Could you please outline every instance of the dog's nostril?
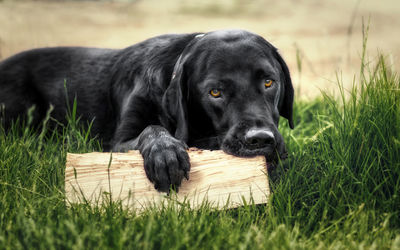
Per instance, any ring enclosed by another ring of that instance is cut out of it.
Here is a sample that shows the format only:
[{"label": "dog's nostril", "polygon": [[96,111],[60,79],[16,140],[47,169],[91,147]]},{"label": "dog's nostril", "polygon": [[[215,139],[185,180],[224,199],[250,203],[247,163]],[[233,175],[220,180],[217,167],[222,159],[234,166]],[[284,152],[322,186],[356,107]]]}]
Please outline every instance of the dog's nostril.
[{"label": "dog's nostril", "polygon": [[274,145],[275,143],[275,139],[273,133],[267,130],[263,130],[261,129],[259,130],[250,130],[246,133],[245,137],[245,141],[247,145],[254,147],[259,147],[257,148],[264,147],[270,145]]}]

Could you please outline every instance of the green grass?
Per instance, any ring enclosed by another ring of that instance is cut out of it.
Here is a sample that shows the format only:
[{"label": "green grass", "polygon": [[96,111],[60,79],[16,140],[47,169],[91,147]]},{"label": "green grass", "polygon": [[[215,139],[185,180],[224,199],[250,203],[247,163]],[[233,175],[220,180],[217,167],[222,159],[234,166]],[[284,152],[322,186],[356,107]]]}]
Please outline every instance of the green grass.
[{"label": "green grass", "polygon": [[[297,101],[295,107],[295,129],[290,131],[285,121],[281,121],[281,130],[290,152],[289,159],[281,163],[270,175],[270,183],[273,193],[267,205],[251,205],[232,210],[216,211],[206,206],[198,210],[168,206],[157,209],[150,209],[140,216],[122,209],[119,203],[106,204],[93,208],[87,205],[66,206],[64,194],[64,171],[66,152],[86,152],[101,150],[99,144],[80,128],[74,116],[69,117],[70,123],[58,132],[34,131],[26,125],[16,126],[6,135],[0,128],[0,249],[36,248],[41,249],[93,249],[102,248],[125,249],[279,249],[284,248],[307,249],[376,249],[400,249],[400,78],[388,70],[382,58],[374,69],[368,72],[368,65],[362,65],[360,81],[350,90],[345,90],[339,82],[342,97],[337,99],[325,94],[321,98],[311,101]],[[71,114],[77,112],[73,106]]]}]

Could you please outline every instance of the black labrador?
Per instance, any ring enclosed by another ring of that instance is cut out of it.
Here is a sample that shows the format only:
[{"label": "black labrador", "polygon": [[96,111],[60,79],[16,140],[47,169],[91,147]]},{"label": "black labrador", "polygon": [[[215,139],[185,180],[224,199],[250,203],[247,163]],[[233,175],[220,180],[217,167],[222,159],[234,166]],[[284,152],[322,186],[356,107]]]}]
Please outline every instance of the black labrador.
[{"label": "black labrador", "polygon": [[54,108],[51,116],[61,122],[65,122],[67,109],[66,90],[69,97],[69,105],[77,99],[77,111],[82,121],[93,122],[92,130],[102,141],[105,150],[122,151],[137,149],[143,154],[146,175],[159,191],[168,191],[171,186],[178,188],[183,178],[187,178],[190,167],[187,146],[208,149],[221,149],[230,154],[241,156],[265,155],[269,161],[278,155],[285,159],[286,151],[282,136],[278,130],[279,116],[285,117],[293,129],[292,112],[294,92],[287,66],[275,47],[258,35],[242,30],[221,30],[216,32],[158,36],[121,50],[73,47],[62,47],[35,49],[17,54],[0,63],[0,102],[2,106],[1,119],[6,130],[17,117],[23,119],[30,107],[34,106],[33,123],[40,124],[51,104]]}]

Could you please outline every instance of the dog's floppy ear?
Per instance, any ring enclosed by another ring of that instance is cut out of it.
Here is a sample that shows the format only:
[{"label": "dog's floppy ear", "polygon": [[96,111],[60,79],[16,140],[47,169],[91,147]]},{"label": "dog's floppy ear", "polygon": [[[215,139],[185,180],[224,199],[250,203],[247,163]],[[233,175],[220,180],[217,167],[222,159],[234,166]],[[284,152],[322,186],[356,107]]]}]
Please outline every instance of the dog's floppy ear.
[{"label": "dog's floppy ear", "polygon": [[163,96],[162,105],[166,120],[165,119],[166,125],[168,130],[174,133],[175,138],[187,142],[188,138],[188,128],[187,105],[187,98],[188,92],[187,81],[187,77],[183,60],[182,55],[181,55],[175,65],[170,84],[167,89]]},{"label": "dog's floppy ear", "polygon": [[284,85],[284,93],[283,102],[281,106],[279,111],[280,115],[288,120],[290,128],[292,129],[294,128],[293,119],[293,109],[294,95],[294,91],[289,71],[288,67],[283,59],[276,49],[274,51],[274,55],[277,60],[279,63],[282,69]]}]

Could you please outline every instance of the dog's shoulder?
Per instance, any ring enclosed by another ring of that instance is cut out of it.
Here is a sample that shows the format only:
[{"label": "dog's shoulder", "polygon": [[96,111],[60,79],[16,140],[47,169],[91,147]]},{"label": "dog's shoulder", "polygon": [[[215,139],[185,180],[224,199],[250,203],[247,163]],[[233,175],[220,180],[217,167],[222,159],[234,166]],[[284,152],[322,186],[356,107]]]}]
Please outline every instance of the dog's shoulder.
[{"label": "dog's shoulder", "polygon": [[114,76],[113,79],[114,84],[128,84],[132,87],[130,84],[135,79],[129,79],[128,75],[136,77],[140,76],[144,84],[151,83],[152,87],[164,89],[169,81],[172,75],[173,68],[179,57],[185,48],[199,33],[192,33],[188,34],[168,34],[154,37],[128,47],[119,51],[115,57],[115,61],[110,69],[110,73]]},{"label": "dog's shoulder", "polygon": [[200,33],[190,33],[186,34],[167,34],[154,37],[148,39],[128,47],[120,51],[119,57],[126,60],[120,60],[123,61],[128,60],[128,61],[140,59],[140,62],[144,64],[151,64],[150,66],[161,64],[163,65],[171,60],[175,60],[177,56],[179,56],[190,41],[191,41]]}]

